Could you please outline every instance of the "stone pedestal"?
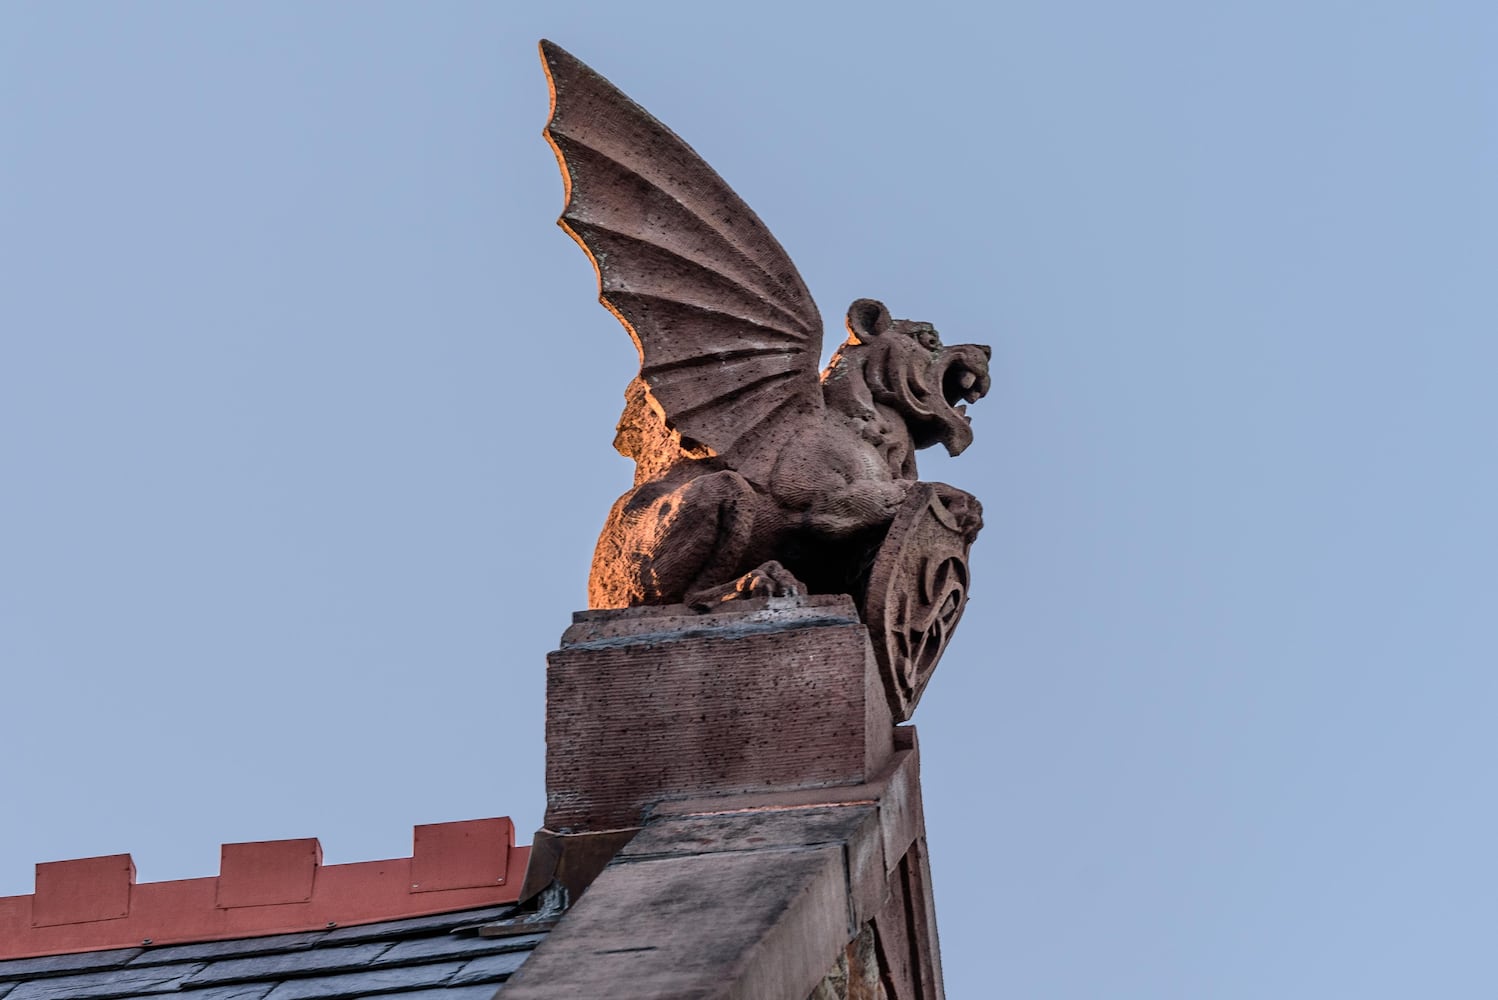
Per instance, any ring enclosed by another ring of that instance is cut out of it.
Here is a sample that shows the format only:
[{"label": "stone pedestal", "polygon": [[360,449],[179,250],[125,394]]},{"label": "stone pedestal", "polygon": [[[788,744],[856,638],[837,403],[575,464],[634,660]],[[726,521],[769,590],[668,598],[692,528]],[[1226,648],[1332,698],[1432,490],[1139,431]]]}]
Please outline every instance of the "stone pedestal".
[{"label": "stone pedestal", "polygon": [[579,613],[548,661],[546,825],[536,836],[521,898],[537,897],[542,917],[560,903],[567,913],[504,990],[520,1000],[605,996],[636,1000],[670,996],[728,1000],[805,1000],[834,969],[852,970],[858,946],[872,977],[857,996],[875,996],[876,984],[890,1000],[941,1000],[940,966],[925,865],[915,730],[896,726],[867,631],[847,596],[734,601],[712,615],[674,606]]},{"label": "stone pedestal", "polygon": [[704,615],[679,607],[580,612],[564,635],[561,648],[549,655],[547,726],[547,829],[560,835],[638,827],[649,806],[685,797],[812,788],[865,783],[890,755],[892,721],[866,631],[847,597],[807,597],[736,602],[730,611]]}]

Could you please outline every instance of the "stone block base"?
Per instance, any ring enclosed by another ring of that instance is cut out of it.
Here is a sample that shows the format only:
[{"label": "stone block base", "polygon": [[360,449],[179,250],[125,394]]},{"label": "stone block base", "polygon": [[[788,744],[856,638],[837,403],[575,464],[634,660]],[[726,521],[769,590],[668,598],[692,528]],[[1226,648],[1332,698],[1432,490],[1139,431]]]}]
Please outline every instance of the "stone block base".
[{"label": "stone block base", "polygon": [[892,719],[866,632],[850,599],[833,595],[734,602],[721,612],[704,615],[679,607],[580,612],[548,661],[546,828],[560,835],[637,828],[651,805],[674,799],[862,784],[875,774],[891,754]]}]

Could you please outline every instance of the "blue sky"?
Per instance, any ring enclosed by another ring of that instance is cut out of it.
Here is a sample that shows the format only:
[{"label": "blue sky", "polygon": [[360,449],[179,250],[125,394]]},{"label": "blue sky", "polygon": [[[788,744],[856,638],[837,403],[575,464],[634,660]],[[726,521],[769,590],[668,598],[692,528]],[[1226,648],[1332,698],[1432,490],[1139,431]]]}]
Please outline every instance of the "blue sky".
[{"label": "blue sky", "polygon": [[609,446],[635,352],[596,297],[592,268],[553,223],[561,202],[535,40],[549,36],[600,70],[693,144],[776,232],[835,330],[850,299],[870,295],[958,340],[994,345],[995,391],[972,410],[978,442],[957,461],[926,457],[921,471],[979,494],[987,511],[969,613],[919,710],[930,840],[949,995],[1054,998],[1489,996],[1494,986],[1498,613],[1494,375],[1498,353],[1498,13],[1480,3],[794,4],[58,4],[10,2],[0,8],[0,642],[6,741],[0,895],[30,892],[34,862],[130,851],[144,881],[214,874],[220,842],[318,835],[330,863],[408,854],[411,825],[509,813],[522,831],[540,825],[544,657],[584,598],[593,536],[631,469]]}]

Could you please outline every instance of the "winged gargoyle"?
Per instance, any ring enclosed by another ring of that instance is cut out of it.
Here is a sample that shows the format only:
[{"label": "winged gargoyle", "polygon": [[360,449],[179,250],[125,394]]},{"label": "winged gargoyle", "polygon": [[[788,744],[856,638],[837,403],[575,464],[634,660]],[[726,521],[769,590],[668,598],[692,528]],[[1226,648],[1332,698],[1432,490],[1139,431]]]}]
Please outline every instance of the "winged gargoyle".
[{"label": "winged gargoyle", "polygon": [[[557,154],[567,199],[559,224],[585,249],[598,271],[602,302],[628,330],[640,352],[641,371],[629,386],[615,446],[636,462],[635,486],[614,504],[597,546],[588,592],[592,608],[689,603],[700,609],[730,597],[818,593],[864,594],[877,549],[918,484],[937,519],[958,537],[962,558],[982,524],[977,500],[951,486],[917,483],[915,451],[939,443],[955,456],[973,440],[966,406],[989,391],[989,347],[943,345],[931,324],[894,319],[878,300],[857,299],[847,312],[848,339],[819,374],[822,328],[819,312],[789,257],[755,214],[686,143],[590,68],[551,42],[540,43],[553,97],[545,135]],[[965,595],[965,562],[960,595],[927,597],[954,621]]]}]

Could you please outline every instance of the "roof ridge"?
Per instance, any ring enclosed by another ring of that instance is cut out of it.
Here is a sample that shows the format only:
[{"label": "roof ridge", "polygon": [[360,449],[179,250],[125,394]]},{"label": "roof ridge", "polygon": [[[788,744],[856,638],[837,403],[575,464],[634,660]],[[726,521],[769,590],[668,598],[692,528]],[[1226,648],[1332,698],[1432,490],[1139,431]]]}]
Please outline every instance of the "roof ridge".
[{"label": "roof ridge", "polygon": [[123,854],[37,864],[35,893],[0,898],[0,960],[320,931],[471,909],[516,901],[530,847],[515,847],[513,823],[506,817],[414,826],[411,857],[324,866],[319,840],[312,838],[223,844],[218,876],[136,884],[132,856]]}]

